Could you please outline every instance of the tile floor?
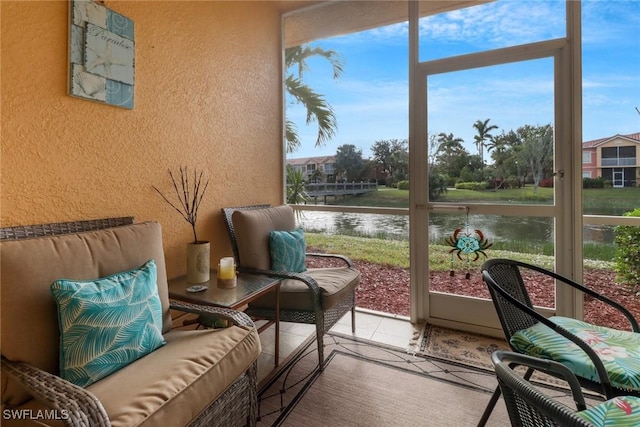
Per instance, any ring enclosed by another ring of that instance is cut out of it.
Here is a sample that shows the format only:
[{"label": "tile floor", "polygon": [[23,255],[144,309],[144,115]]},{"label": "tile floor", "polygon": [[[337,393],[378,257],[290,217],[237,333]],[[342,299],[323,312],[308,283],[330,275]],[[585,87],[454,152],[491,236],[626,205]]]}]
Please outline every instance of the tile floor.
[{"label": "tile floor", "polygon": [[[407,318],[395,317],[375,312],[356,310],[356,332],[353,336],[402,348],[407,347],[414,333],[414,328]],[[282,364],[291,353],[309,337],[315,333],[315,325],[280,322],[280,349],[279,363]],[[275,327],[271,326],[260,334],[262,353],[258,360],[258,383],[274,369],[275,333]],[[349,312],[331,330],[346,335],[351,335],[351,316]],[[257,322],[257,327],[262,323]]]}]

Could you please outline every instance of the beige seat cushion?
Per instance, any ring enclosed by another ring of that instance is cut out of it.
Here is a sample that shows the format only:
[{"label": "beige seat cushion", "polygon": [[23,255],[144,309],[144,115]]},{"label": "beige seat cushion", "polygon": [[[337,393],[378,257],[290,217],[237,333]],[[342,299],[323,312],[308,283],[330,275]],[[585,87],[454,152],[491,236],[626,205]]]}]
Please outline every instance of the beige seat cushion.
[{"label": "beige seat cushion", "polygon": [[[344,267],[340,268],[330,268],[308,269],[304,274],[310,276],[316,280],[321,290],[321,303],[324,310],[330,309],[343,300],[348,294],[353,293],[355,289],[359,286],[361,275],[357,270],[349,268]],[[313,302],[310,291],[307,285],[300,281],[291,279],[282,281],[281,288],[280,305],[281,309],[289,309],[310,311],[314,310]],[[260,307],[271,308],[275,307],[275,293],[271,292],[249,304],[252,307]],[[302,296],[305,294],[309,295],[306,297]]]},{"label": "beige seat cushion", "polygon": [[[50,290],[51,283],[57,279],[90,280],[137,268],[150,259],[155,259],[157,267],[158,290],[163,312],[163,333],[171,329],[166,270],[160,224],[153,222],[145,222],[95,231],[22,240],[0,242],[1,322],[2,326],[1,345],[2,355],[11,360],[24,362],[54,374],[58,374],[59,338],[57,307]],[[2,400],[18,406],[30,397],[21,388],[2,376]]]},{"label": "beige seat cushion", "polygon": [[[217,399],[257,359],[261,350],[259,337],[256,330],[246,327],[231,327],[223,329],[190,331],[175,330],[165,334],[166,345],[92,385],[87,388],[101,401],[114,427],[149,426],[185,426],[211,403]],[[45,408],[35,400],[31,400],[21,407],[36,410]],[[9,423],[6,425],[29,425]]]}]

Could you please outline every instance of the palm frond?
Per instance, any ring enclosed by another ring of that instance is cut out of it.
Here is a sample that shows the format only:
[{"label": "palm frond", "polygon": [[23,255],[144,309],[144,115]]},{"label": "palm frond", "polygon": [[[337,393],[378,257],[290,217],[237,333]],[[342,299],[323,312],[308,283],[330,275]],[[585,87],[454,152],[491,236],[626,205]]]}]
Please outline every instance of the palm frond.
[{"label": "palm frond", "polygon": [[292,153],[296,151],[300,147],[301,143],[300,138],[299,138],[295,124],[290,120],[286,118],[285,125],[285,137],[287,145],[286,148],[287,153]]},{"label": "palm frond", "polygon": [[318,132],[315,146],[321,146],[332,138],[337,130],[337,121],[333,109],[326,101],[323,96],[318,94],[312,89],[300,80],[289,75],[286,80],[286,86],[291,96],[305,107],[307,112],[306,123],[310,124],[315,121],[318,125]]}]

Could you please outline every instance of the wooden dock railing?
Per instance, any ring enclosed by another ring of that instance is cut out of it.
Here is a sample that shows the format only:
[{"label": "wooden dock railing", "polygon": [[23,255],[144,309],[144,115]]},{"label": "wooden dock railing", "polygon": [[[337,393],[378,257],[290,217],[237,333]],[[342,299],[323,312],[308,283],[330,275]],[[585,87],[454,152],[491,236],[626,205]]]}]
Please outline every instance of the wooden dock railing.
[{"label": "wooden dock railing", "polygon": [[328,197],[333,197],[337,199],[340,196],[355,195],[367,193],[373,191],[377,191],[378,187],[377,183],[363,182],[346,182],[342,183],[309,183],[305,185],[305,191],[309,197],[313,198],[316,203],[319,197],[323,197],[325,204]]}]

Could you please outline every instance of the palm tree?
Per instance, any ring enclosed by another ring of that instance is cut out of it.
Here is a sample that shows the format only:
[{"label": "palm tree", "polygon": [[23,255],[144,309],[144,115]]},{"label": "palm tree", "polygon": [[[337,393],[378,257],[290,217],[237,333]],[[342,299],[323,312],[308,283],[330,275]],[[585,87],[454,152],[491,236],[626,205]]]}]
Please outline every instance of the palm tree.
[{"label": "palm tree", "polygon": [[455,137],[452,133],[447,134],[443,133],[439,133],[437,138],[437,142],[439,143],[438,151],[446,153],[458,153],[465,148],[461,144],[465,141],[459,137]]},{"label": "palm tree", "polygon": [[432,170],[437,169],[438,173],[445,175],[452,179],[460,177],[460,172],[464,166],[468,163],[469,154],[462,144],[465,141],[451,133],[440,133],[436,138],[434,158],[435,161]]},{"label": "palm tree", "polygon": [[[304,179],[304,173],[300,170],[295,170],[292,166],[287,166],[286,170],[287,176],[287,184],[286,199],[288,204],[303,204],[307,202],[309,198],[308,194],[306,192],[305,187],[306,183]],[[296,211],[297,214],[300,211]]]},{"label": "palm tree", "polygon": [[[318,47],[312,48],[306,44],[285,49],[285,65],[287,72],[285,83],[287,93],[293,98],[295,102],[303,105],[307,110],[306,122],[307,126],[314,121],[318,123],[318,133],[315,145],[321,146],[332,137],[337,129],[337,122],[331,105],[325,100],[324,96],[317,93],[303,81],[303,73],[308,70],[307,59],[313,56],[319,56],[328,60],[333,69],[333,78],[337,79],[342,73],[344,67],[338,53],[332,50],[325,50]],[[301,143],[294,123],[286,118],[286,130],[287,152],[291,153],[298,149]]]},{"label": "palm tree", "polygon": [[484,160],[483,149],[487,145],[486,141],[490,141],[494,138],[490,133],[493,129],[498,129],[498,126],[494,125],[489,126],[488,123],[491,119],[486,119],[485,121],[477,120],[472,126],[477,130],[478,134],[474,138],[475,143],[477,147],[481,162],[481,163],[484,168]]}]

